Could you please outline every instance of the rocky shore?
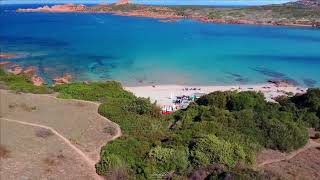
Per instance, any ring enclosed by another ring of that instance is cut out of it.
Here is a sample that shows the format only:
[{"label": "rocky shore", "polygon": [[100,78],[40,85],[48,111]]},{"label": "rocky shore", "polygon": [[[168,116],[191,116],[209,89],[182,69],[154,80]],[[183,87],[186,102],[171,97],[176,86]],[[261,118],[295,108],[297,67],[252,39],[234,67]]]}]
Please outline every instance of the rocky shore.
[{"label": "rocky shore", "polygon": [[0,59],[13,59],[19,57],[17,54],[4,53],[0,53]]},{"label": "rocky shore", "polygon": [[[41,86],[45,84],[46,83],[44,79],[40,76],[37,73],[37,68],[33,67],[22,67],[19,65],[13,62],[7,61],[2,61],[4,62],[0,62],[0,69],[2,69],[6,71],[15,75],[23,75],[29,78],[35,86]],[[53,79],[52,80],[54,83],[54,85],[69,84],[73,78],[71,75],[67,74],[64,75],[60,77],[56,77]]]}]

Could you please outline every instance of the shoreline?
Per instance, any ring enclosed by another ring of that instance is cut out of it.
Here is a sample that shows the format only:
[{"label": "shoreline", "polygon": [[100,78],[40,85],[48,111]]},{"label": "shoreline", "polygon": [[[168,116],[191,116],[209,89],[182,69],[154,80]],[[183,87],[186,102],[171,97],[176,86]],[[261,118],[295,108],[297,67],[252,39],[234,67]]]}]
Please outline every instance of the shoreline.
[{"label": "shoreline", "polygon": [[133,93],[139,97],[150,98],[151,102],[157,102],[157,104],[161,106],[166,105],[173,105],[173,101],[176,96],[184,96],[182,95],[190,96],[196,93],[206,94],[217,91],[236,91],[240,92],[245,91],[252,91],[259,92],[263,93],[267,101],[274,102],[274,98],[281,96],[287,96],[290,94],[296,94],[305,93],[308,88],[300,86],[284,86],[278,87],[271,83],[261,83],[263,84],[239,85],[209,85],[203,86],[195,85],[197,86],[185,85],[159,85],[151,86],[153,85],[145,86],[147,85],[137,86],[124,86],[124,89]]},{"label": "shoreline", "polygon": [[[143,17],[148,18],[157,19],[161,22],[166,23],[170,23],[182,20],[193,20],[199,22],[205,23],[222,24],[239,24],[248,25],[271,26],[277,26],[314,28],[317,29],[320,27],[320,24],[311,21],[307,21],[304,23],[282,22],[280,21],[267,21],[263,19],[259,19],[233,18],[211,18],[207,16],[201,15],[182,15],[178,14],[172,9],[166,6],[149,6],[141,5],[141,9],[130,11],[125,11],[117,9],[113,10],[111,6],[120,7],[123,5],[96,5],[91,7],[80,4],[79,5],[73,4],[63,4],[61,5],[46,6],[35,8],[18,8],[15,12],[22,12],[27,13],[31,12],[48,13],[87,13],[108,14],[120,16],[133,17]],[[149,9],[149,7],[153,7],[157,8],[155,12]],[[136,5],[135,3],[130,5]]]}]

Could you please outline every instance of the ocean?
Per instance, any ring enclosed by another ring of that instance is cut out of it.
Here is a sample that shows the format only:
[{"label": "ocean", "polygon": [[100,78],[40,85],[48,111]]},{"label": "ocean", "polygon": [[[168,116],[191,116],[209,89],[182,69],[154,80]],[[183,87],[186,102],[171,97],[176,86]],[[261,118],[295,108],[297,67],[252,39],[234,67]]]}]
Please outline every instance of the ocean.
[{"label": "ocean", "polygon": [[0,47],[2,52],[17,53],[24,57],[11,60],[24,67],[32,66],[37,68],[39,76],[44,77],[49,84],[52,78],[66,74],[71,74],[76,81],[91,80],[97,81],[106,80],[117,80],[127,85],[168,84],[211,85],[252,84],[263,83],[271,79],[286,79],[300,85],[309,87],[320,86],[320,30],[311,28],[284,27],[249,25],[235,25],[203,23],[191,20],[183,20],[172,23],[163,23],[157,19],[138,17],[127,17],[108,14],[70,13],[18,13],[13,10],[22,7],[28,7],[36,5],[0,5]]}]

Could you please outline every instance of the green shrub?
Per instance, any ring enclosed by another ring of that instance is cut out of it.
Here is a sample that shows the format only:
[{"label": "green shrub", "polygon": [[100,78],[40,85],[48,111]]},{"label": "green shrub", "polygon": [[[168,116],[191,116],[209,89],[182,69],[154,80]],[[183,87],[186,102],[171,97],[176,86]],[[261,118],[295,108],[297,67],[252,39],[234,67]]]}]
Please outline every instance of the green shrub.
[{"label": "green shrub", "polygon": [[71,99],[78,99],[94,101],[102,101],[108,98],[121,98],[134,99],[135,97],[133,94],[127,91],[123,90],[122,86],[120,83],[113,81],[110,81],[106,82],[98,82],[90,83],[88,84],[79,82],[75,83],[68,84],[62,85],[58,85],[54,87],[54,90],[60,93],[59,96],[60,98]]},{"label": "green shrub", "polygon": [[246,157],[246,155],[243,149],[240,145],[231,143],[220,139],[214,135],[207,135],[206,137],[200,138],[197,140],[192,150],[193,152],[193,158],[195,163],[199,165],[206,165],[215,163],[219,163],[224,164],[228,166],[233,167],[239,162],[244,161]]},{"label": "green shrub", "polygon": [[266,136],[266,146],[267,148],[278,149],[282,151],[290,151],[301,147],[307,143],[308,137],[308,133],[306,129],[301,125],[294,122],[286,121],[281,122],[275,119],[267,119],[263,124],[262,126]]},{"label": "green shrub", "polygon": [[229,110],[237,111],[245,109],[251,109],[263,106],[265,103],[264,96],[262,93],[258,93],[250,91],[246,91],[248,92],[240,92],[232,95],[227,105]]},{"label": "green shrub", "polygon": [[111,154],[107,156],[103,156],[101,160],[96,164],[96,170],[99,175],[103,175],[106,176],[108,174],[108,170],[120,168],[124,166],[124,164],[120,158],[117,155]]},{"label": "green shrub", "polygon": [[158,172],[167,172],[174,171],[178,173],[180,173],[184,171],[188,168],[189,164],[188,157],[188,150],[175,149],[171,148],[166,148],[158,146],[156,147],[151,149],[149,153],[149,158],[156,163]]},{"label": "green shrub", "polygon": [[201,105],[210,106],[214,106],[221,109],[225,109],[227,106],[228,100],[229,102],[231,95],[234,93],[232,92],[221,92],[217,91],[217,92],[210,93],[207,95],[201,97],[197,100],[197,104]]},{"label": "green shrub", "polygon": [[128,103],[123,107],[125,111],[132,112],[134,112],[140,115],[150,115],[155,117],[159,117],[160,115],[160,109],[156,104],[156,103],[151,104],[149,99],[138,97],[139,98],[135,98],[135,99]]}]

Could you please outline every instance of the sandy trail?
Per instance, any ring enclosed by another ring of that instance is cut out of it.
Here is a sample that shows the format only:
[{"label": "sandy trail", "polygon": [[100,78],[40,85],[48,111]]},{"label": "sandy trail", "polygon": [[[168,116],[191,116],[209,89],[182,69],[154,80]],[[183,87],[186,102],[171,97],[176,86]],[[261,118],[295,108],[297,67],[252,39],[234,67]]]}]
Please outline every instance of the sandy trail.
[{"label": "sandy trail", "polygon": [[318,143],[310,139],[309,141],[304,147],[290,153],[284,157],[282,157],[280,158],[267,160],[257,165],[257,168],[260,168],[266,165],[279,162],[283,161],[287,161],[294,158],[295,157],[299,154],[309,149],[314,148],[320,147],[320,143]]}]

